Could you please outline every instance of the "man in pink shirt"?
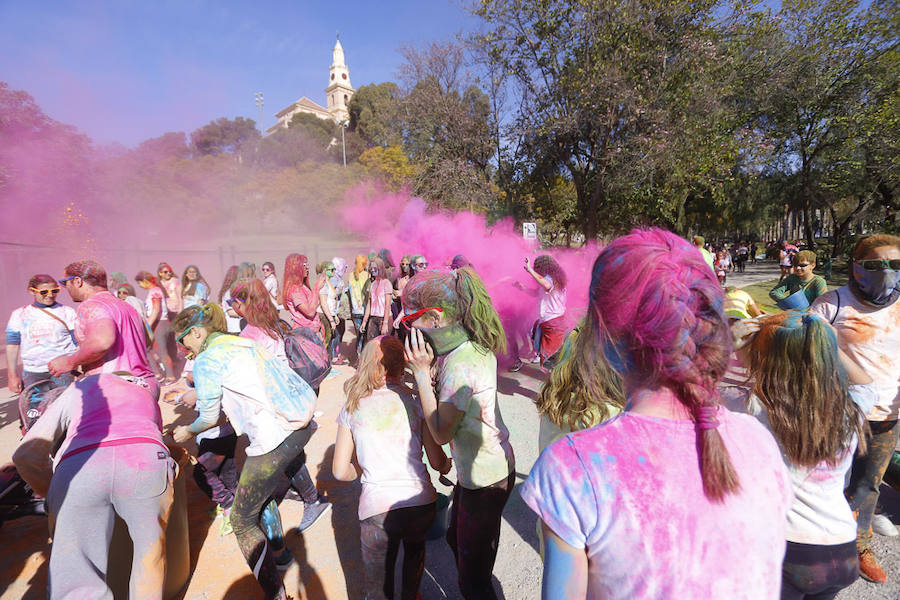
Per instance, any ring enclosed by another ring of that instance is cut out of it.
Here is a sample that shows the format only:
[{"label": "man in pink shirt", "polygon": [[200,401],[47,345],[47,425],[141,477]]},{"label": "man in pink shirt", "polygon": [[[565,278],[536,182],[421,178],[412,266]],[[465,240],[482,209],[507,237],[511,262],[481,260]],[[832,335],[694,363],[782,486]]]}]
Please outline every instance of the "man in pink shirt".
[{"label": "man in pink shirt", "polygon": [[101,265],[93,261],[85,260],[69,264],[65,269],[65,276],[58,281],[63,284],[73,300],[79,304],[75,334],[79,344],[78,351],[73,354],[53,359],[48,365],[51,375],[68,372],[80,366],[85,374],[126,372],[146,380],[154,396],[158,398],[159,388],[147,359],[145,330],[140,317],[132,307],[108,291],[106,272]]}]

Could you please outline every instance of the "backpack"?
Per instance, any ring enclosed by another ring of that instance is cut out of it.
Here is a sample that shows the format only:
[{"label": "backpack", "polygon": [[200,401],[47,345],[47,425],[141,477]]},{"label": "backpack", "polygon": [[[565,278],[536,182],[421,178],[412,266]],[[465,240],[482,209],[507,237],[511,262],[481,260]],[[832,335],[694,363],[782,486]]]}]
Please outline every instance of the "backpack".
[{"label": "backpack", "polygon": [[281,328],[285,346],[285,353],[290,367],[316,391],[331,369],[331,364],[329,354],[322,339],[313,331],[307,328],[297,327],[289,330],[285,323],[281,323]]}]

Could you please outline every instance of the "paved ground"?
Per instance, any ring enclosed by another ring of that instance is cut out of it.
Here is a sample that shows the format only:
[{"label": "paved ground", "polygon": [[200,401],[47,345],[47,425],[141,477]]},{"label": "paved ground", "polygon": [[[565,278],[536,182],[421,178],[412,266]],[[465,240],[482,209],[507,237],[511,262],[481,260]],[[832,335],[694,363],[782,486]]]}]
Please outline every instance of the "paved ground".
[{"label": "paved ground", "polygon": [[[299,505],[286,500],[281,509],[290,548],[302,566],[293,566],[284,577],[289,591],[295,598],[328,599],[362,598],[358,522],[355,514],[360,484],[336,482],[329,475],[336,427],[334,423],[342,401],[341,384],[351,371],[341,366],[323,386],[318,406],[320,427],[307,448],[311,473],[336,506],[332,514],[303,535],[295,533],[300,514]],[[183,598],[187,600],[244,600],[260,597],[232,536],[218,537],[218,524],[208,513],[212,507],[193,482],[187,481],[190,528],[190,554],[194,572]],[[501,598],[524,600],[539,597],[541,577],[534,516],[515,492],[504,512],[500,546],[495,573],[495,586]],[[5,525],[0,530],[0,599],[35,599],[45,597],[47,545],[46,519],[30,516]],[[527,474],[537,456],[538,418],[532,402],[542,374],[527,365],[518,373],[503,373],[500,377],[500,403],[516,454],[518,485]],[[900,538],[876,538],[875,548],[891,580],[880,586],[859,581],[838,596],[842,599],[900,599]],[[429,542],[422,594],[424,599],[459,598],[451,554],[444,541]],[[15,408],[0,371],[0,463],[7,462],[19,439]],[[748,265],[746,273],[729,275],[729,284],[745,285],[773,278],[774,265]],[[900,523],[900,496],[888,488],[883,494],[885,512]],[[187,423],[192,418],[188,411],[163,404],[165,422]],[[450,490],[437,484],[439,493]]]}]

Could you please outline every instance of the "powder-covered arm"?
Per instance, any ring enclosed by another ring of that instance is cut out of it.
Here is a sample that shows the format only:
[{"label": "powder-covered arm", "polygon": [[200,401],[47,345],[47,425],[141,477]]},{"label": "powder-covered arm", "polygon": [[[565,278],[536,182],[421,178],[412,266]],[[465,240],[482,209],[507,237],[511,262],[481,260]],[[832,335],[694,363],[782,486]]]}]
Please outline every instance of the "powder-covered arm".
[{"label": "powder-covered arm", "polygon": [[69,424],[68,408],[74,396],[80,393],[76,387],[72,386],[52,403],[30,429],[14,453],[12,459],[21,477],[40,495],[46,497],[52,476],[53,470],[51,456],[64,438]]},{"label": "powder-covered arm", "polygon": [[585,598],[587,593],[588,577],[588,559],[585,550],[572,547],[556,535],[543,521],[541,525],[544,541],[544,563],[542,589],[542,600],[567,600],[573,598]]},{"label": "powder-covered arm", "polygon": [[109,318],[99,318],[90,320],[86,325],[85,335],[76,352],[70,355],[54,358],[48,365],[48,371],[55,376],[70,372],[79,366],[93,365],[102,359],[114,344],[117,337],[117,331],[114,321]]}]

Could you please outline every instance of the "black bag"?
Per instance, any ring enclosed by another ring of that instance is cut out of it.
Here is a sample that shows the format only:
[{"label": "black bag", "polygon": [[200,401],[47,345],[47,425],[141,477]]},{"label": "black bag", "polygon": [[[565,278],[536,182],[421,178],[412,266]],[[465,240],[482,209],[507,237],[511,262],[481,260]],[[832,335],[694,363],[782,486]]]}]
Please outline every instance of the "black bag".
[{"label": "black bag", "polygon": [[322,339],[311,329],[300,327],[289,330],[283,322],[281,328],[285,346],[285,352],[290,367],[316,391],[332,369],[329,354]]}]

